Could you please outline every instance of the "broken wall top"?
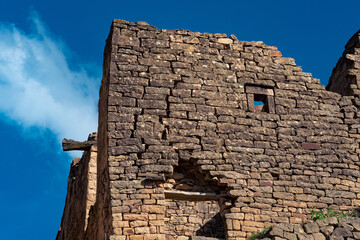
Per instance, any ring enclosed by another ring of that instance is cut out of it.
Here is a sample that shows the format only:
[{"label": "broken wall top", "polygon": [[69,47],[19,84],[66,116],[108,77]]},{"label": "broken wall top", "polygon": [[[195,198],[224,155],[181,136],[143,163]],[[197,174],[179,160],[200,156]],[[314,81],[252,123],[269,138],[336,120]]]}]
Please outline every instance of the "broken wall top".
[{"label": "broken wall top", "polygon": [[353,35],[345,46],[345,50],[334,68],[327,87],[328,90],[339,93],[343,95],[347,95],[358,96],[360,95],[360,54],[360,31],[359,31]]}]

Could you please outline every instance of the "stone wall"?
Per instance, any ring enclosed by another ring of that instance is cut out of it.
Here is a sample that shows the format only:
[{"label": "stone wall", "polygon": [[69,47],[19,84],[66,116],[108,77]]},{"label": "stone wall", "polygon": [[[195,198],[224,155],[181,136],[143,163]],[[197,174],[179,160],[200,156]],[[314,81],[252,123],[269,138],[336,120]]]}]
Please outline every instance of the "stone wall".
[{"label": "stone wall", "polygon": [[[102,84],[100,90],[100,97],[98,106],[99,110],[98,129],[98,147],[97,170],[98,173],[97,178],[97,183],[96,202],[91,213],[90,214],[88,222],[88,227],[85,234],[85,239],[107,239],[113,234],[112,215],[110,205],[111,197],[110,188],[109,171],[113,166],[108,160],[108,140],[109,130],[107,126],[108,118],[108,106],[109,82],[111,67],[112,55],[112,38],[108,37],[104,51],[103,70]],[[109,35],[112,36],[112,29]]]},{"label": "stone wall", "polygon": [[348,42],[345,47],[345,51],[333,70],[332,74],[329,80],[329,83],[327,87],[328,90],[339,93],[343,95],[353,95],[360,96],[360,56],[359,58],[360,50],[360,43],[359,39],[360,35],[360,31],[359,31],[353,35],[353,36]]},{"label": "stone wall", "polygon": [[[56,239],[59,240],[84,239],[85,235],[84,234],[87,227],[90,208],[94,205],[96,198],[96,188],[97,168],[96,164],[97,156],[97,146],[93,145],[89,151],[85,151],[81,159],[75,158],[72,163],[68,180],[68,188],[64,211],[59,230]],[[92,141],[96,141],[96,134],[91,134],[88,139]]]},{"label": "stone wall", "polygon": [[304,240],[327,240],[325,239],[334,240],[347,240],[360,239],[360,219],[355,217],[346,217],[339,220],[335,217],[332,217],[324,219],[318,220],[314,222],[303,224],[297,224],[295,225],[287,223],[283,223],[275,225],[266,235],[268,235],[260,239],[267,240],[297,240],[295,239]]},{"label": "stone wall", "polygon": [[164,223],[164,232],[167,236],[168,239],[175,239],[181,236],[188,237],[198,235],[196,236],[216,237],[222,239],[226,238],[225,233],[224,223],[220,214],[220,208],[218,202],[213,200],[203,201],[168,200],[167,198],[165,205],[166,207]]},{"label": "stone wall", "polygon": [[[309,221],[309,209],[352,210],[360,206],[359,138],[358,95],[348,89],[355,89],[339,76],[343,76],[342,57],[334,70],[328,91],[311,74],[302,72],[292,58],[284,58],[278,50],[261,42],[242,42],[232,35],[190,32],[186,30],[160,30],[143,22],[133,23],[114,19],[104,55],[104,73],[99,102],[99,143],[97,201],[90,215],[85,239],[139,240],[186,239],[190,236],[206,236],[213,235],[235,239],[244,239],[253,233],[278,223],[298,224]],[[214,229],[213,221],[224,227],[213,232],[205,229]],[[344,89],[336,93],[336,89],[343,81]],[[357,47],[356,36],[352,40]],[[346,65],[347,70],[355,66]],[[354,48],[355,55],[360,53]]]}]

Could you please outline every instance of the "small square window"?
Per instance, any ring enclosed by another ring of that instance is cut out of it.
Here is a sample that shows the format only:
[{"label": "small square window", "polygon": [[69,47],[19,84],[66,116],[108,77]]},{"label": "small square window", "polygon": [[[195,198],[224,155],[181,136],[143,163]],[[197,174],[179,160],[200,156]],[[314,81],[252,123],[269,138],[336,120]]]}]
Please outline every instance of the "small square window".
[{"label": "small square window", "polygon": [[267,112],[267,99],[266,95],[262,95],[254,94],[254,108],[255,112]]},{"label": "small square window", "polygon": [[260,112],[275,113],[275,110],[273,94],[273,89],[266,87],[249,85],[245,87],[246,91],[248,104],[248,110],[254,112]]}]

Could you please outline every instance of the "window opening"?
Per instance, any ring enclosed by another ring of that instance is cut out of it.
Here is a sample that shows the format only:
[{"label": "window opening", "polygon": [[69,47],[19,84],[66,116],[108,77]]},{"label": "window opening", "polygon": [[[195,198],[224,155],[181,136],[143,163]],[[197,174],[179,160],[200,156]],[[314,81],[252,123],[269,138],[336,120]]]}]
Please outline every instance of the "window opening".
[{"label": "window opening", "polygon": [[267,109],[267,102],[266,97],[267,99],[266,95],[262,95],[254,94],[254,108],[255,112],[268,112]]},{"label": "window opening", "polygon": [[260,86],[251,85],[247,85],[245,89],[247,95],[248,109],[249,111],[256,112],[260,112],[275,113],[274,98],[274,93],[272,88]]}]

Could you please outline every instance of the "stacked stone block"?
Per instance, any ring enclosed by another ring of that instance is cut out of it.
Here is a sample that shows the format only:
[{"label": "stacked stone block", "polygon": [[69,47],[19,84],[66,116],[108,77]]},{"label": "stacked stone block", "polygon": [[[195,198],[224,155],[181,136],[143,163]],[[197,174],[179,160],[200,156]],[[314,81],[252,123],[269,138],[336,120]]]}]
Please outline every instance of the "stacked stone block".
[{"label": "stacked stone block", "polygon": [[208,237],[216,237],[222,239],[226,238],[223,220],[219,213],[220,211],[219,204],[215,201],[182,201],[166,200],[166,207],[164,231],[168,239],[175,239],[179,236],[183,236],[185,238],[197,235]]},{"label": "stacked stone block", "polygon": [[[302,72],[293,59],[283,57],[276,47],[268,46],[261,42],[242,42],[232,35],[190,32],[186,30],[160,30],[143,22],[133,23],[121,20],[114,20],[104,53],[104,71],[99,103],[98,178],[97,199],[89,220],[86,239],[186,239],[192,235],[204,234],[190,217],[195,214],[215,214],[222,219],[226,238],[244,239],[253,233],[278,223],[296,224],[308,221],[310,209],[352,210],[360,205],[359,139],[358,95],[343,96],[333,91],[331,86],[340,86],[343,80],[339,77],[343,68],[340,60],[334,72],[328,92],[311,74]],[[199,204],[219,205],[203,211],[193,211],[190,207]],[[177,178],[185,174],[182,168],[192,172],[191,185]],[[183,217],[178,225],[174,224],[176,217]],[[175,232],[169,232],[169,226],[175,226]],[[255,101],[261,101],[264,106],[258,107]],[[187,232],[181,230],[180,224]]]},{"label": "stacked stone block", "polygon": [[[96,197],[97,161],[97,146],[95,144],[91,146],[90,150],[85,151],[81,159],[74,158],[72,163],[68,180],[68,189],[64,211],[59,230],[56,239],[60,240],[81,239],[85,239],[85,232],[87,228],[90,209],[95,203]],[[89,135],[88,140],[96,142],[97,138],[95,133]]]},{"label": "stacked stone block", "polygon": [[339,240],[337,239],[347,240],[360,239],[360,219],[356,217],[349,217],[341,218],[340,220],[335,217],[330,217],[323,219],[315,221],[317,222],[313,222],[302,224],[296,224],[282,223],[276,225],[266,233],[267,236],[260,239],[267,240],[328,240]]},{"label": "stacked stone block", "polygon": [[345,95],[360,96],[360,56],[359,58],[360,51],[360,40],[359,42],[360,35],[360,31],[356,32],[345,46],[345,50],[342,56],[333,70],[332,76],[330,77],[329,84],[327,87],[328,90],[336,92]]}]

